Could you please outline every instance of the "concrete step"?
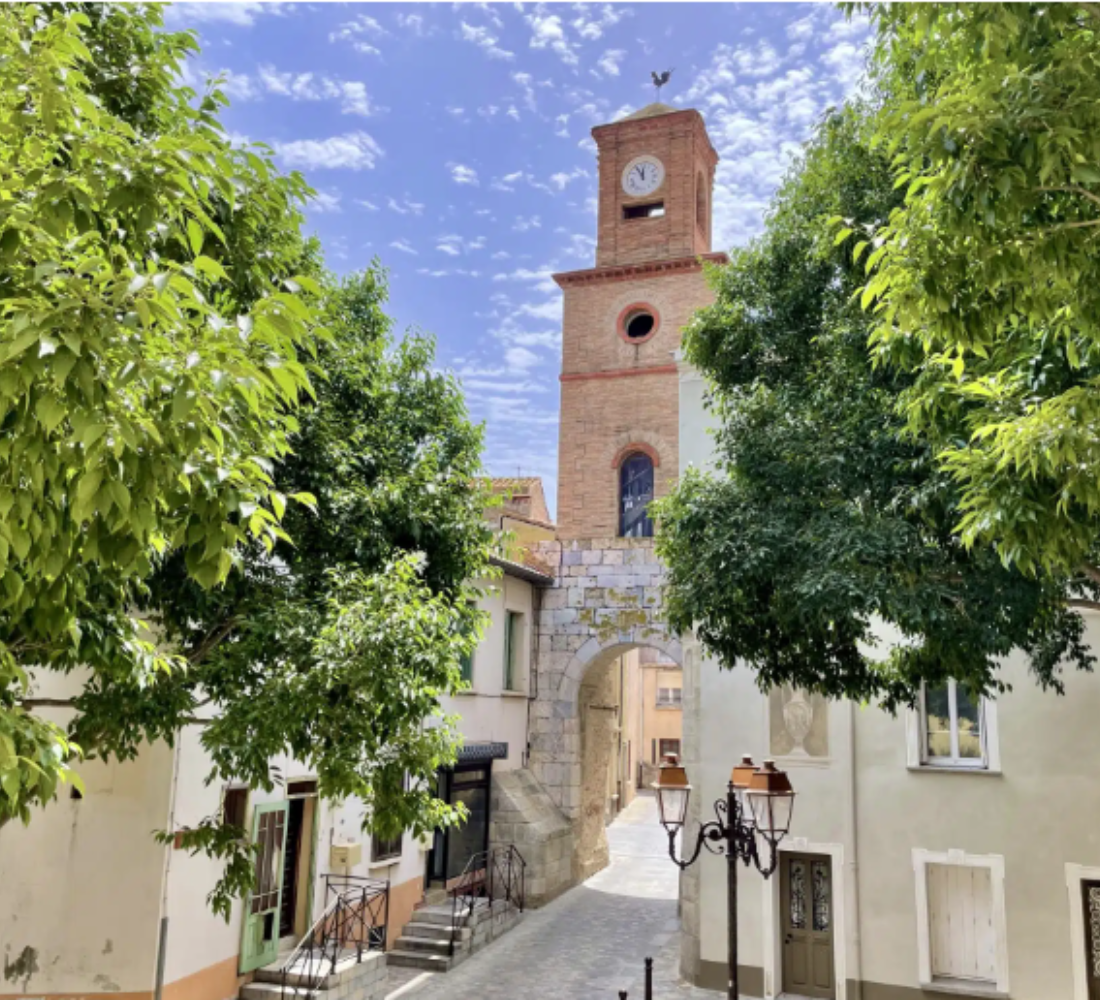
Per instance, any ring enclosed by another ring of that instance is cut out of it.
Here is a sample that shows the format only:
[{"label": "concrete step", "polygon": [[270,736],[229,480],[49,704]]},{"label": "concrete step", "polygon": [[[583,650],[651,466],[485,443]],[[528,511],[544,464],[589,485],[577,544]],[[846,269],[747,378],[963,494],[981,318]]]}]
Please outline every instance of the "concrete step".
[{"label": "concrete step", "polygon": [[468,907],[461,907],[454,911],[450,904],[442,906],[425,906],[414,910],[413,918],[416,922],[450,926],[456,922],[464,921],[469,915],[470,911]]},{"label": "concrete step", "polygon": [[[456,964],[455,959],[449,956],[402,949],[395,949],[387,953],[390,966],[418,968],[427,971],[440,972],[445,972]],[[269,998],[256,998],[256,1000],[269,1000]]]},{"label": "concrete step", "polygon": [[[449,955],[451,950],[451,940],[447,937],[436,938],[420,937],[414,937],[402,935],[396,940],[396,948],[400,950],[414,951],[445,955]],[[456,942],[456,947],[460,946],[460,942]]]},{"label": "concrete step", "polygon": [[300,987],[288,986],[284,989],[280,984],[261,982],[252,982],[241,987],[239,994],[240,1000],[306,1000],[318,996],[319,991],[313,991]]},{"label": "concrete step", "polygon": [[454,936],[456,940],[464,940],[469,938],[472,933],[471,929],[465,926],[456,926],[423,922],[414,919],[407,922],[402,931],[403,935],[413,937],[437,938]]},{"label": "concrete step", "polygon": [[[379,951],[363,951],[361,961],[356,951],[350,950],[342,953],[333,972],[330,959],[324,961],[319,956],[311,962],[305,957],[300,958],[294,965],[286,968],[286,984],[300,987],[312,985],[318,990],[333,989],[347,980],[365,974],[367,964],[384,961],[383,953]],[[284,982],[284,969],[280,963],[255,970],[255,981],[278,985]]]}]

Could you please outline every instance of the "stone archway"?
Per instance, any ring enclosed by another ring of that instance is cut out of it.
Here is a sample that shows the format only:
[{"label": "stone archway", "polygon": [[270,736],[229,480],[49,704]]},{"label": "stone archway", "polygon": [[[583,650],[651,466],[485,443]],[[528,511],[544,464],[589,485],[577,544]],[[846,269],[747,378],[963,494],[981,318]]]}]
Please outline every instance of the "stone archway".
[{"label": "stone archway", "polygon": [[[555,568],[555,585],[543,591],[537,626],[536,645],[537,692],[532,708],[529,767],[543,788],[574,826],[574,878],[584,877],[600,866],[603,818],[602,798],[597,797],[599,761],[591,756],[592,740],[598,740],[602,722],[593,722],[592,699],[581,706],[582,685],[589,684],[596,702],[604,679],[599,676],[615,658],[632,649],[649,646],[677,664],[683,663],[681,645],[664,622],[662,591],[665,571],[656,556],[652,539],[612,539],[540,543],[539,559]],[[586,790],[585,759],[585,715],[589,716],[589,786]]]}]

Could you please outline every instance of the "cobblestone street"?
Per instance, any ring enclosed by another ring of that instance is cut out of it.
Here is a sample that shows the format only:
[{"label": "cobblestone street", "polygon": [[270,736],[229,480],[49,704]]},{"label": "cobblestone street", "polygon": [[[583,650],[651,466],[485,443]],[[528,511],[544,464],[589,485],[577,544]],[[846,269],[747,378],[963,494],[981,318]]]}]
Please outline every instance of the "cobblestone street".
[{"label": "cobblestone street", "polygon": [[608,828],[611,853],[610,866],[540,910],[529,911],[517,928],[445,975],[406,976],[403,988],[395,981],[390,997],[414,996],[419,1000],[616,1000],[620,990],[628,989],[630,1000],[642,999],[644,957],[655,957],[655,1000],[715,1000],[720,994],[698,990],[678,982],[677,870],[667,856],[667,837],[657,821],[655,802],[651,796],[640,796]]}]

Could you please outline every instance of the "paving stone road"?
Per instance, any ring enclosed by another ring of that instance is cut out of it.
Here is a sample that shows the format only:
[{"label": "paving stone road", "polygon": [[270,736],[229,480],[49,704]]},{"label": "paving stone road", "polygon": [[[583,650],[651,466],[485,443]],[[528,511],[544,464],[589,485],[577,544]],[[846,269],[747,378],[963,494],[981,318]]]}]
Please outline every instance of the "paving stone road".
[{"label": "paving stone road", "polygon": [[528,912],[518,927],[445,975],[428,975],[400,995],[422,1000],[618,1000],[619,990],[628,989],[630,1000],[642,1000],[644,957],[655,957],[655,1000],[716,1000],[721,994],[699,990],[678,981],[677,870],[667,856],[667,837],[658,823],[654,798],[640,795],[608,828],[612,862],[606,869],[543,908]]}]

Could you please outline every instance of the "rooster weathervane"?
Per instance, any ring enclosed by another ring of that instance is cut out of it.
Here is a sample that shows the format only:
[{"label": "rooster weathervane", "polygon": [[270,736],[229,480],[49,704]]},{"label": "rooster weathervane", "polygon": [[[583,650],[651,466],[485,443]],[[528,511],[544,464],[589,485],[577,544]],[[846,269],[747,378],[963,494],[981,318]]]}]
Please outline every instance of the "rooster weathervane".
[{"label": "rooster weathervane", "polygon": [[652,71],[651,75],[656,92],[656,97],[659,102],[661,88],[668,83],[672,74],[675,69],[670,69],[662,72]]}]

